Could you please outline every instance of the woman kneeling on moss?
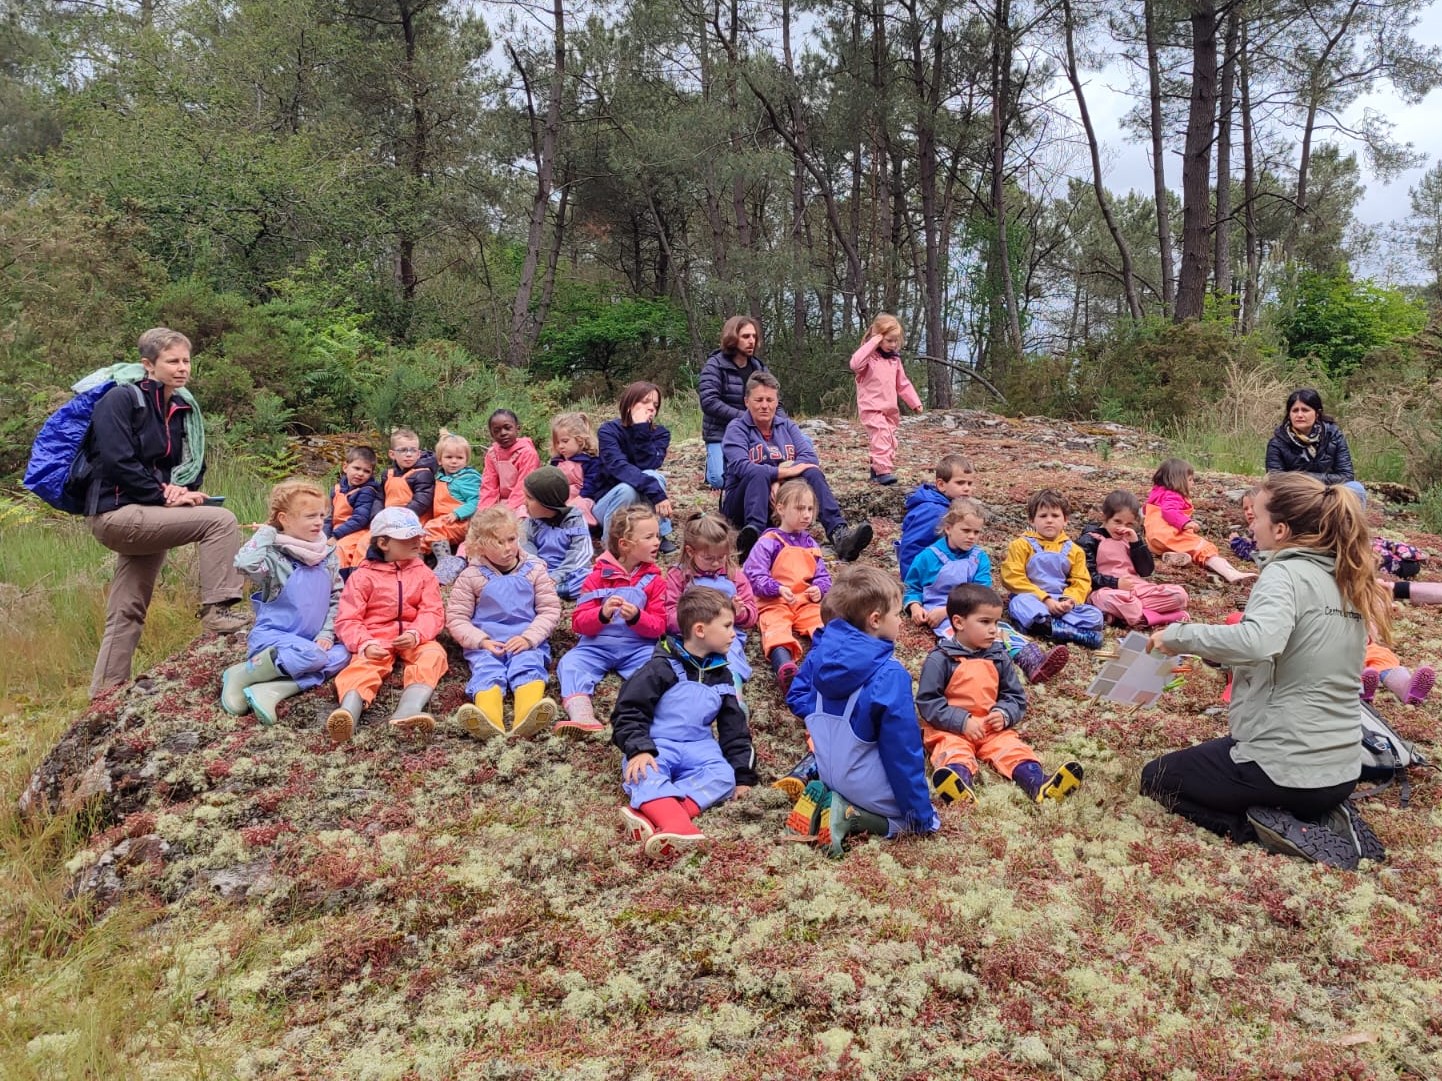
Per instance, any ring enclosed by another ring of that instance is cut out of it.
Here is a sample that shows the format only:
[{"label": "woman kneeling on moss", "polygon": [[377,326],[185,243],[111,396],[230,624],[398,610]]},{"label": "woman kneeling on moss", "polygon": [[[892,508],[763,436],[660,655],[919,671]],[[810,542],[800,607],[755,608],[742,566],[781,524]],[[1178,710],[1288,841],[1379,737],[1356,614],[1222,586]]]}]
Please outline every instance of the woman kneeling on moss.
[{"label": "woman kneeling on moss", "polygon": [[1301,473],[1269,474],[1257,494],[1253,527],[1261,570],[1240,623],[1227,626],[1176,624],[1152,634],[1148,648],[1172,655],[1190,653],[1232,668],[1235,673],[1227,736],[1164,755],[1142,768],[1140,792],[1193,822],[1237,842],[1258,841],[1270,849],[1353,870],[1361,858],[1383,859],[1384,849],[1349,799],[1361,772],[1361,729],[1358,693],[1368,626],[1379,640],[1390,640],[1390,606],[1375,584],[1374,561],[1361,504],[1350,490]]}]

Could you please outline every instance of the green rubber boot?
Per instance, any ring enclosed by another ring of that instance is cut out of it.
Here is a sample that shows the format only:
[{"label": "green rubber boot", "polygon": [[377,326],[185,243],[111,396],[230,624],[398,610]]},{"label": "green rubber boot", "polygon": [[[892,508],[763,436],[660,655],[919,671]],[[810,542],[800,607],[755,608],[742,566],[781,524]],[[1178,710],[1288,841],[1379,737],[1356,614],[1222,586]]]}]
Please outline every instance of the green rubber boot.
[{"label": "green rubber boot", "polygon": [[832,792],[829,819],[830,842],[827,853],[833,858],[840,858],[844,853],[844,843],[847,836],[866,833],[884,837],[889,833],[889,824],[884,817],[863,810],[848,802],[838,793]]},{"label": "green rubber boot", "polygon": [[267,649],[244,661],[226,668],[222,678],[221,705],[231,715],[243,715],[251,709],[245,689],[254,684],[286,679],[286,675],[277,669],[274,662],[275,656],[273,649]]},{"label": "green rubber boot", "polygon": [[277,708],[279,703],[301,693],[301,689],[296,682],[285,679],[251,685],[245,689],[244,696],[260,721],[267,726],[275,724],[277,719]]}]

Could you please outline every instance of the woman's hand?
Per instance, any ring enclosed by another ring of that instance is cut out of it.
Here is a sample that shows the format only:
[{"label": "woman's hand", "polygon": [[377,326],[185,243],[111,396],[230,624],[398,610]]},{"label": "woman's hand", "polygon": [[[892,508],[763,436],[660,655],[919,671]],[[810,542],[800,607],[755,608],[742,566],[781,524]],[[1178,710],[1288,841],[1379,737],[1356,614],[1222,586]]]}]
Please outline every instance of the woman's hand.
[{"label": "woman's hand", "polygon": [[1169,656],[1179,656],[1182,651],[1164,642],[1164,636],[1166,632],[1165,628],[1154,632],[1148,637],[1147,648],[1148,653],[1157,652]]},{"label": "woman's hand", "polygon": [[634,784],[639,783],[648,773],[657,771],[659,767],[654,756],[648,753],[644,753],[633,756],[628,760],[624,771],[623,778],[627,783]]},{"label": "woman's hand", "polygon": [[671,517],[673,513],[672,501],[668,497],[656,504],[654,509],[659,517],[663,519],[667,519]]}]

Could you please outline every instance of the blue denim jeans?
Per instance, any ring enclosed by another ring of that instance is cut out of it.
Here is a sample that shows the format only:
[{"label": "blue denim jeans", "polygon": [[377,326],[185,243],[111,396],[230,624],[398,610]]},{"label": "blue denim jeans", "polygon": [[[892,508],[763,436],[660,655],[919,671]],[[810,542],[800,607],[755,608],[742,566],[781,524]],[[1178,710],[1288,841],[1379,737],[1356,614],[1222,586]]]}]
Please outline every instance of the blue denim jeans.
[{"label": "blue denim jeans", "polygon": [[715,490],[723,489],[725,472],[724,465],[723,446],[721,442],[712,443],[708,441],[705,445],[706,454],[705,469],[705,480],[708,486]]},{"label": "blue denim jeans", "polygon": [[[648,502],[632,485],[619,483],[594,502],[592,511],[603,530],[602,541],[604,545],[609,535],[609,518],[613,512],[628,505]],[[651,477],[659,483],[664,492],[666,489],[666,478],[660,471],[645,470],[646,475]],[[664,537],[671,533],[672,527],[670,518],[662,518],[660,522],[660,535]]]}]

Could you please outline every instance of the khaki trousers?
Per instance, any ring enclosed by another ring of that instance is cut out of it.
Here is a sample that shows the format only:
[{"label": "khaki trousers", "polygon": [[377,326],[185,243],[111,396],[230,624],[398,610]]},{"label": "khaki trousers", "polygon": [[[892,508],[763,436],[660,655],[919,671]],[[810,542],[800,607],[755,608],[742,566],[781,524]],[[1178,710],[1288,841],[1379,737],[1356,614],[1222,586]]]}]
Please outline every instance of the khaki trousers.
[{"label": "khaki trousers", "polygon": [[89,519],[93,537],[119,556],[108,595],[105,627],[89,690],[93,698],[111,686],[130,680],[132,663],[160,571],[170,549],[193,543],[199,544],[200,600],[205,605],[239,600],[244,594],[244,580],[233,564],[242,540],[234,513],[219,507],[176,507],[129,505]]}]

